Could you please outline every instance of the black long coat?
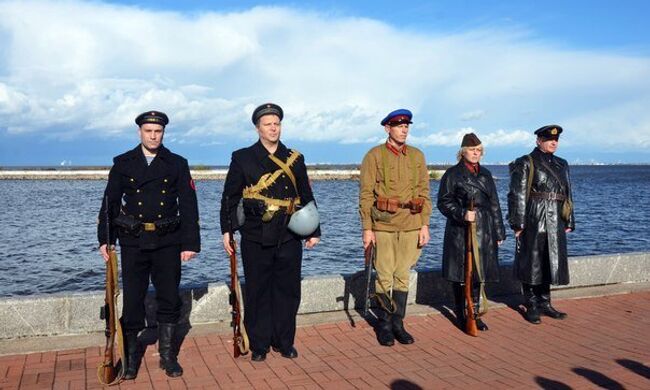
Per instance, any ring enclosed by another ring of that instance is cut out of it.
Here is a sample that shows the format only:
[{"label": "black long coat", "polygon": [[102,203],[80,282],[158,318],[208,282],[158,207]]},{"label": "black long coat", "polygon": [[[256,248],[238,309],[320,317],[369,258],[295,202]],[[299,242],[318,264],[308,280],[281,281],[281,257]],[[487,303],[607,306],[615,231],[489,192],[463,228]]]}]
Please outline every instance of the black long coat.
[{"label": "black long coat", "polygon": [[[182,251],[200,252],[200,241],[198,207],[195,187],[191,177],[187,160],[161,145],[154,160],[148,165],[140,144],[133,149],[114,158],[114,164],[110,171],[105,193],[108,198],[112,219],[121,212],[135,217],[142,222],[152,222],[169,217],[180,216],[180,224],[174,232],[161,235],[157,232],[142,231],[136,236],[117,228],[112,229],[111,243],[115,243],[116,235],[121,246],[139,247],[141,249],[151,250],[172,245],[180,245]],[[103,201],[99,215],[98,238],[100,245],[106,243],[105,205]]]},{"label": "black long coat", "polygon": [[[508,221],[513,230],[523,230],[515,256],[514,270],[516,275],[522,282],[535,285],[543,283],[550,283],[556,285],[565,285],[569,283],[567,244],[565,228],[575,230],[575,220],[572,212],[568,221],[564,221],[561,216],[562,201],[539,199],[526,199],[527,185],[530,168],[529,155],[524,155],[510,164],[510,190],[508,196]],[[534,169],[531,192],[559,193],[572,198],[568,163],[563,159],[535,148],[531,155],[533,159]],[[549,172],[549,168],[553,170],[559,181]],[[541,163],[546,161],[546,166]]]},{"label": "black long coat", "polygon": [[[235,220],[235,211],[238,203],[242,197],[243,188],[257,184],[261,177],[280,169],[269,157],[269,153],[259,140],[251,146],[233,152],[229,170],[224,185],[221,203],[220,219],[222,234],[228,231],[230,222]],[[256,212],[254,204],[262,202],[254,200],[244,203],[245,223],[239,229],[243,239],[254,241],[266,246],[275,245],[279,242],[285,242],[293,238],[301,239],[286,228],[286,220],[284,211],[276,212],[273,218],[268,222],[262,222],[262,210]],[[277,199],[300,197],[302,206],[315,199],[310,186],[303,155],[300,155],[291,167],[297,183],[297,194],[290,179],[284,174],[280,175],[275,183],[263,191],[263,195]],[[291,151],[280,141],[274,156],[286,163]],[[320,227],[311,236],[320,237]]]},{"label": "black long coat", "polygon": [[464,220],[464,216],[469,206],[470,199],[474,199],[476,215],[476,228],[480,262],[483,269],[484,281],[489,282],[495,282],[499,280],[498,262],[498,246],[497,241],[505,239],[505,230],[495,185],[491,173],[487,168],[480,166],[478,175],[472,174],[465,165],[463,161],[448,169],[443,176],[439,188],[437,206],[440,211],[447,219],[443,248],[443,259],[442,272],[445,279],[455,282],[464,282],[464,267],[466,252],[466,235],[467,225]]}]

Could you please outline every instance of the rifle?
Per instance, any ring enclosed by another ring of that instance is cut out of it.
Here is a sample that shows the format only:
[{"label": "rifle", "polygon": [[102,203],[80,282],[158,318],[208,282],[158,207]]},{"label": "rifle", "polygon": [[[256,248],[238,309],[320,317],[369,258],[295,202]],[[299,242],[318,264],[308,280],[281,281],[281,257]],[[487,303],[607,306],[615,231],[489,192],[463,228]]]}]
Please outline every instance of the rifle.
[{"label": "rifle", "polygon": [[[472,295],[472,276],[473,268],[472,270],[473,260],[473,243],[472,236],[473,232],[472,225],[476,222],[468,222],[466,229],[466,245],[465,268],[464,278],[465,282],[464,289],[464,294],[467,308],[465,313],[466,319],[465,331],[468,335],[476,337],[478,336],[478,330],[476,322],[476,314],[474,310]],[[468,211],[474,211],[474,199],[472,198],[469,205]]]},{"label": "rifle", "polygon": [[[116,303],[120,294],[118,281],[117,254],[114,245],[111,245],[110,232],[110,214],[109,209],[108,196],[105,196],[104,201],[106,223],[106,242],[109,259],[106,263],[105,305],[100,308],[100,319],[104,319],[106,323],[105,330],[106,342],[104,352],[104,360],[98,367],[97,374],[99,382],[103,385],[115,385],[120,383],[124,375],[123,359],[124,353],[123,338],[123,334],[120,320],[117,317],[117,312]],[[118,358],[115,357],[115,339],[117,335],[117,352]]]},{"label": "rifle", "polygon": [[374,263],[376,255],[376,251],[375,244],[371,242],[364,251],[365,265],[365,273],[366,279],[365,296],[364,309],[363,313],[364,317],[367,317],[369,309],[371,296],[370,293],[370,288],[372,276],[372,271],[374,267]]},{"label": "rifle", "polygon": [[230,303],[232,306],[232,320],[231,325],[233,328],[233,356],[236,358],[249,352],[249,341],[244,324],[244,314],[242,300],[241,288],[238,276],[236,250],[236,242],[234,238],[234,234],[230,210],[230,205],[228,197],[226,197],[226,207],[228,207],[228,222],[229,244],[232,249],[232,254],[230,254],[230,268],[231,274],[230,287],[231,291],[230,296]]}]

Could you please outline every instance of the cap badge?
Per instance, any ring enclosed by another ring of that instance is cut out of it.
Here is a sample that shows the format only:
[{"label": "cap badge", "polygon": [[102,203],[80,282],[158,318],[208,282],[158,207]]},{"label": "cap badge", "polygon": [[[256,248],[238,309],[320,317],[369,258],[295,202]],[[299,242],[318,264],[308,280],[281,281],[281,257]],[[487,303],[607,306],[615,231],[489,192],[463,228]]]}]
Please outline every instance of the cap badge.
[{"label": "cap badge", "polygon": [[552,128],[554,129],[551,129],[550,133],[553,135],[557,135],[558,133],[558,132],[557,128]]}]

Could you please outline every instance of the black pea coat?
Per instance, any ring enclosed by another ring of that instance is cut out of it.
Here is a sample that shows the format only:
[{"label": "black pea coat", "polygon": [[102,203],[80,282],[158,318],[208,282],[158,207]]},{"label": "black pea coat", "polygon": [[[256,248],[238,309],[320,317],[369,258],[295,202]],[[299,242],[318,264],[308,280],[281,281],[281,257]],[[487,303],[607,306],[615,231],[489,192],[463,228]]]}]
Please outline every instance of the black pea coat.
[{"label": "black pea coat", "polygon": [[[519,240],[519,246],[515,256],[514,270],[516,275],[522,282],[535,285],[545,283],[564,285],[569,283],[567,244],[565,228],[576,229],[573,211],[568,221],[564,221],[561,216],[562,201],[539,199],[526,199],[527,186],[530,169],[529,155],[524,155],[510,164],[510,173],[511,179],[508,197],[508,221],[513,230],[523,230]],[[535,148],[531,155],[533,159],[534,169],[531,192],[559,193],[572,198],[568,163],[563,159]],[[549,168],[554,171],[555,175],[550,174]],[[555,176],[560,179],[559,183]]]},{"label": "black pea coat", "polygon": [[[115,217],[120,213],[133,216],[142,222],[152,222],[169,217],[180,216],[180,224],[175,231],[162,235],[155,231],[142,231],[137,235],[130,234],[120,228],[112,227],[111,243],[118,239],[121,246],[138,247],[145,250],[151,250],[173,245],[179,245],[182,251],[200,252],[200,240],[198,206],[194,183],[191,178],[187,160],[161,145],[154,160],[148,166],[140,144],[133,149],[114,158],[114,165],[110,171],[105,194],[108,198],[111,217]],[[98,240],[101,245],[106,243],[105,205],[103,201],[99,215]]]},{"label": "black pea coat", "polygon": [[497,240],[505,240],[505,232],[500,205],[496,189],[491,173],[487,168],[480,166],[478,175],[472,174],[462,160],[458,164],[448,169],[442,177],[439,189],[437,206],[440,211],[447,219],[443,248],[443,261],[442,272],[445,279],[455,282],[464,282],[464,267],[466,252],[466,235],[467,225],[464,220],[464,216],[469,206],[470,199],[474,199],[474,203],[476,214],[476,229],[480,260],[485,282],[495,282],[499,280],[498,259],[498,249]]},{"label": "black pea coat", "polygon": [[[263,175],[272,173],[280,168],[268,157],[269,153],[259,140],[251,146],[233,152],[229,170],[224,185],[221,203],[220,220],[222,234],[228,231],[230,222],[235,220],[235,209],[242,196],[243,188],[257,184]],[[276,245],[280,242],[285,242],[291,239],[302,239],[286,229],[287,220],[283,211],[276,212],[270,222],[262,222],[262,212],[256,212],[255,207],[251,207],[260,201],[245,202],[245,223],[239,229],[243,239],[260,243],[265,246]],[[294,198],[297,194],[301,200],[301,204],[305,205],[314,199],[307,174],[304,158],[301,154],[291,167],[297,183],[298,195],[290,179],[285,174],[281,174],[273,185],[263,191],[263,195],[271,198],[280,199]],[[274,156],[286,163],[291,151],[280,141]],[[320,237],[320,226],[311,236]]]}]

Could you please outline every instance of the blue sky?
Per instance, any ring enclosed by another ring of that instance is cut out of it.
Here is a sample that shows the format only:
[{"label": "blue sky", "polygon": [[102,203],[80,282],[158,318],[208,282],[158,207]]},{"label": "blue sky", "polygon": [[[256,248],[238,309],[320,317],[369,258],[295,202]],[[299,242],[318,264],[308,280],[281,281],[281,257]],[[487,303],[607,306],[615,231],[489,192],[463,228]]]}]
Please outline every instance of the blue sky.
[{"label": "blue sky", "polygon": [[485,163],[503,163],[529,151],[534,144],[533,129],[554,122],[565,128],[558,154],[575,163],[650,163],[650,29],[645,18],[650,12],[650,3],[643,1],[451,1],[394,3],[370,1],[344,2],[331,1],[262,3],[247,1],[0,1],[0,165],[110,165],[111,157],[138,144],[133,118],[142,111],[160,108],[171,117],[164,144],[187,157],[192,164],[227,165],[232,150],[256,141],[249,117],[255,105],[271,100],[285,107],[283,141],[306,154],[308,163],[358,163],[366,150],[386,137],[378,122],[391,109],[406,107],[415,113],[409,142],[423,149],[430,163],[451,162],[463,133],[476,132],[486,145]]}]

